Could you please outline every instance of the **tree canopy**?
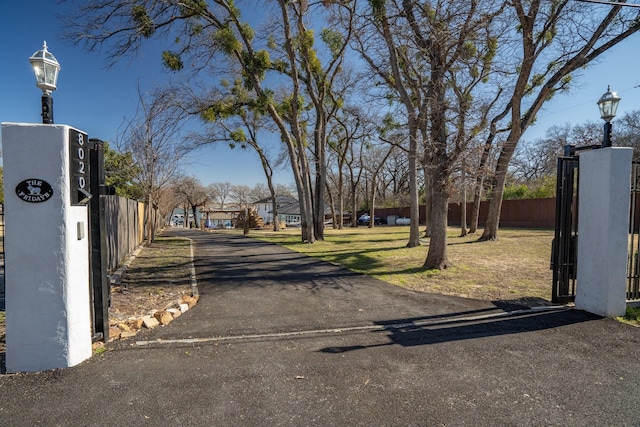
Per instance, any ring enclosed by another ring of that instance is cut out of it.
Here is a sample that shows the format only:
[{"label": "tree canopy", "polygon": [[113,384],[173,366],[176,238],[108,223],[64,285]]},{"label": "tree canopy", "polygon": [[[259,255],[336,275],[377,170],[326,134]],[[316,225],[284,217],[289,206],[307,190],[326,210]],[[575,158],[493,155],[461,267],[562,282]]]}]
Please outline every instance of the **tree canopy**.
[{"label": "tree canopy", "polygon": [[[497,239],[500,208],[511,163],[516,147],[546,101],[570,89],[582,69],[640,29],[637,9],[625,8],[623,3],[602,7],[571,0],[532,0],[441,2],[422,0],[327,0],[315,1],[263,0],[257,13],[256,3],[225,0],[98,0],[78,3],[77,12],[68,18],[67,37],[91,50],[105,48],[111,62],[140,53],[149,39],[159,40],[166,47],[159,60],[179,78],[163,99],[165,108],[153,110],[158,105],[141,96],[141,119],[127,136],[137,147],[132,154],[143,153],[141,186],[146,197],[153,201],[161,151],[149,151],[162,134],[174,131],[165,124],[196,116],[206,129],[196,141],[224,141],[266,153],[254,125],[259,124],[280,137],[281,145],[277,158],[286,160],[294,178],[301,212],[301,240],[310,243],[323,238],[325,204],[332,204],[329,184],[338,185],[338,200],[347,193],[355,212],[357,194],[373,205],[377,191],[357,191],[356,187],[374,181],[398,184],[408,196],[411,220],[408,246],[419,246],[419,195],[427,196],[429,248],[424,268],[445,268],[449,265],[446,236],[447,205],[459,180],[464,187],[468,174],[475,183],[474,201],[478,203],[487,183],[491,184],[489,217],[481,240]],[[364,146],[353,116],[358,110],[377,112],[382,124],[369,129]],[[365,149],[381,144],[381,165],[368,163]],[[266,177],[270,174],[272,159],[262,158]],[[391,122],[399,139],[386,136]],[[392,165],[401,166],[406,174],[391,173]],[[375,180],[361,179],[366,171],[372,179],[376,170]],[[154,128],[161,130],[150,138]]]}]

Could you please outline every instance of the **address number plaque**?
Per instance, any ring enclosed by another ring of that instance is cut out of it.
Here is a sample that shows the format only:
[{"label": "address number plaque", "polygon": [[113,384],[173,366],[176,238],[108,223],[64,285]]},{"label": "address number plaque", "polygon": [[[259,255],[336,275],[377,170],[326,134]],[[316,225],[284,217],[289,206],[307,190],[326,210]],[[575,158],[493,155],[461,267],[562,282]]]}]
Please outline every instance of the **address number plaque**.
[{"label": "address number plaque", "polygon": [[87,134],[73,129],[69,129],[69,153],[70,187],[71,206],[85,206],[88,200],[86,196],[90,194],[89,163],[89,142]]}]

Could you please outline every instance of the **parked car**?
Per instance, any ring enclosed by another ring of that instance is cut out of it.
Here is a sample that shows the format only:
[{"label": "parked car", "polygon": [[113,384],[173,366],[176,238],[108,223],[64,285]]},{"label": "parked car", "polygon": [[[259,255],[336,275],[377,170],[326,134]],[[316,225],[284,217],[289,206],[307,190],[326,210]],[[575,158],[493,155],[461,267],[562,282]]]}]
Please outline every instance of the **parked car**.
[{"label": "parked car", "polygon": [[[368,214],[364,214],[359,217],[357,221],[358,225],[366,225],[368,226],[370,222],[370,215]],[[380,225],[383,223],[380,217],[376,216],[374,216],[374,224],[376,225]]]}]

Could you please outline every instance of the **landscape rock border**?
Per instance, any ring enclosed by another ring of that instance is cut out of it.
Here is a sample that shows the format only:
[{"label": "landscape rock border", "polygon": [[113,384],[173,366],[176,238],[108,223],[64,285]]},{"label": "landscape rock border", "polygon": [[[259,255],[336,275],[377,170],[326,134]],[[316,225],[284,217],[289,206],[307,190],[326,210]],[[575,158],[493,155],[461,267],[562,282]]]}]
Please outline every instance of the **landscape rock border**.
[{"label": "landscape rock border", "polygon": [[129,318],[110,327],[109,334],[109,341],[129,338],[135,336],[140,329],[152,329],[159,326],[165,326],[197,304],[199,296],[183,294],[179,299],[160,310],[153,310],[145,316],[134,316]]},{"label": "landscape rock border", "polygon": [[[109,329],[109,342],[119,339],[125,339],[135,336],[140,329],[152,329],[159,326],[165,326],[178,317],[196,305],[199,299],[199,295],[194,261],[194,249],[192,239],[189,239],[190,243],[190,282],[191,287],[190,291],[191,295],[183,294],[176,300],[170,303],[161,309],[153,309],[147,315],[141,316],[133,316],[123,321],[112,324]],[[113,273],[109,277],[110,286],[120,285],[126,274],[127,270],[145,246],[146,241],[140,244],[127,258],[123,264]],[[93,349],[101,347],[105,343],[95,343]]]}]

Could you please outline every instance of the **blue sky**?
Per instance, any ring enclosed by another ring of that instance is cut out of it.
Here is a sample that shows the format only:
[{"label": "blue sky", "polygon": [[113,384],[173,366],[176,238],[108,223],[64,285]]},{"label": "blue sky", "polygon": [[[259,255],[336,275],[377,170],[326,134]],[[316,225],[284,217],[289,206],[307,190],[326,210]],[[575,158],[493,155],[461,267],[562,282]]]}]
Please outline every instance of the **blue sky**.
[{"label": "blue sky", "polygon": [[[60,39],[60,24],[54,15],[64,12],[65,4],[61,6],[52,0],[0,0],[2,4],[0,18],[0,122],[26,122],[41,123],[40,102],[41,92],[35,85],[35,80],[28,59],[46,40],[50,51],[56,56],[62,67],[58,83],[58,90],[54,92],[54,118],[56,123],[74,126],[94,137],[113,142],[126,119],[134,114],[137,103],[137,85],[144,90],[171,78],[171,74],[163,69],[160,58],[161,46],[149,43],[142,56],[132,61],[127,58],[108,69],[105,53],[89,53],[78,46],[72,46]],[[640,108],[640,79],[640,35],[636,35],[606,54],[598,64],[591,66],[574,79],[575,85],[569,94],[558,96],[544,107],[535,126],[528,130],[523,139],[530,140],[543,136],[546,129],[554,124],[580,123],[586,120],[600,120],[596,102],[609,86],[622,97],[618,114]],[[227,181],[235,184],[252,185],[266,182],[257,156],[252,151],[232,150],[224,145],[199,150],[186,168],[185,173],[198,177],[204,184]],[[287,171],[280,171],[275,178],[277,183],[290,184],[292,179]],[[600,9],[607,6],[593,6]]]},{"label": "blue sky", "polygon": [[[67,4],[58,5],[55,0],[0,0],[0,122],[41,123],[41,91],[35,85],[35,78],[28,59],[36,51],[42,48],[43,40],[47,42],[48,48],[61,65],[61,69],[56,90],[53,94],[54,102],[54,120],[56,124],[65,124],[81,129],[93,137],[108,141],[115,141],[118,130],[122,131],[125,119],[134,115],[137,104],[137,87],[149,89],[171,78],[171,73],[165,70],[161,63],[162,46],[153,42],[146,44],[143,56],[132,61],[128,58],[107,69],[106,53],[88,53],[79,46],[72,46],[60,39],[61,28],[55,14],[63,13]],[[198,150],[191,156],[185,170],[185,174],[196,176],[205,185],[215,182],[225,182],[253,186],[257,183],[266,183],[258,156],[250,150],[232,149],[223,144]],[[289,171],[276,171],[275,182],[287,185],[294,181]]]}]

